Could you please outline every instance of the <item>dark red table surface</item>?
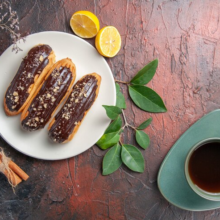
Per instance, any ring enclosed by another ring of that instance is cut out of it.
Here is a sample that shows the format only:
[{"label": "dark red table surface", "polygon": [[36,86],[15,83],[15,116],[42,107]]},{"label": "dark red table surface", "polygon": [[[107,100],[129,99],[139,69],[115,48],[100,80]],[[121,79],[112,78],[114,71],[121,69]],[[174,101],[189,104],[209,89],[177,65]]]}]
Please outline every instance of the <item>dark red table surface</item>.
[{"label": "dark red table surface", "polygon": [[[159,93],[165,102],[168,109],[168,113],[160,114],[151,114],[142,111],[132,104],[128,96],[127,87],[121,86],[126,98],[128,108],[125,112],[128,120],[134,126],[151,116],[153,117],[153,124],[145,130],[149,134],[151,141],[150,147],[146,151],[142,151],[146,161],[145,172],[141,174],[135,173],[123,166],[116,172],[109,176],[101,176],[101,169],[102,158],[105,153],[96,146],[73,158],[60,161],[44,161],[31,158],[17,152],[0,138],[0,144],[8,155],[30,175],[30,179],[16,187],[16,196],[11,189],[4,176],[0,173],[0,220],[25,219],[52,219],[56,220],[111,219],[147,220],[196,219],[216,220],[220,218],[220,210],[201,212],[184,211],[168,203],[159,192],[157,185],[157,176],[160,165],[169,150],[184,131],[205,114],[220,107],[220,49],[219,38],[220,34],[219,15],[220,5],[219,1],[200,0],[188,1],[141,0],[137,1],[126,0],[74,0],[28,0],[9,1],[13,10],[18,13],[20,33],[26,35],[43,31],[60,31],[73,34],[69,26],[70,17],[77,10],[88,10],[93,12],[98,16],[101,26],[112,25],[117,27],[122,37],[122,47],[118,55],[111,59],[106,59],[116,79],[127,81],[145,64],[156,58],[159,58],[159,66],[155,77],[148,85]],[[13,42],[5,30],[0,30],[0,55]],[[124,143],[136,144],[132,130],[125,130]],[[87,41],[94,46],[94,38]]]}]

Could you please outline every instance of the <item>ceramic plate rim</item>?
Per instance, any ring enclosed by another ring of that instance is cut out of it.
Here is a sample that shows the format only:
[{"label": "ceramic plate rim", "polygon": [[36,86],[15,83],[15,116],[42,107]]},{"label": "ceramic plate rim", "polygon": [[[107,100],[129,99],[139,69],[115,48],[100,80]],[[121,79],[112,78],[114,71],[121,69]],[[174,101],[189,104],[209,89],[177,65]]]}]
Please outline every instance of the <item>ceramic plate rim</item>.
[{"label": "ceramic plate rim", "polygon": [[[87,147],[87,149],[80,150],[79,153],[75,154],[76,155],[72,154],[68,156],[65,156],[53,158],[44,157],[43,155],[39,157],[40,156],[31,155],[31,154],[24,151],[18,147],[16,147],[7,140],[2,133],[0,133],[0,137],[8,144],[13,148],[19,152],[27,156],[41,160],[50,161],[55,161],[67,159],[74,157],[88,150],[95,145],[96,142],[100,139],[104,132],[104,128],[102,133],[98,136],[97,136],[96,140],[91,146]],[[40,34],[49,34],[66,35],[76,39],[82,42],[88,46],[94,49],[96,48],[93,46],[85,40],[79,37],[69,33],[58,31],[40,31],[42,32],[33,33],[26,36],[25,37],[25,38],[29,38],[28,37]],[[111,83],[114,84],[115,84],[114,78],[111,69],[108,64],[106,60],[100,54],[100,57],[103,61],[104,64],[108,70],[111,74],[110,75]],[[114,95],[113,93],[113,105],[117,104],[116,103],[116,89],[114,85],[113,88]],[[11,44],[0,56],[1,58],[2,56],[2,55],[12,49],[13,44]],[[111,121],[111,119],[108,124],[105,126],[105,130],[107,128]],[[19,43],[19,42],[20,41],[16,42]],[[75,84],[76,80],[74,83]]]}]

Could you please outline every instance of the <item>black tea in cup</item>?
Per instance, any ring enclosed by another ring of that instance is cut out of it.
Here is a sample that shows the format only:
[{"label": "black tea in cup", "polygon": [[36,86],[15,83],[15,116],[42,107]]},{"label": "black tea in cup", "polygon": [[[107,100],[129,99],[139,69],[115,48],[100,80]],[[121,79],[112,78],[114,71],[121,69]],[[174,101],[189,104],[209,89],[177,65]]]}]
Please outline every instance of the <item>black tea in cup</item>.
[{"label": "black tea in cup", "polygon": [[208,142],[210,143],[205,143],[193,151],[189,159],[188,165],[188,169],[189,175],[193,183],[203,190],[207,192],[214,193],[220,193],[220,142]]}]

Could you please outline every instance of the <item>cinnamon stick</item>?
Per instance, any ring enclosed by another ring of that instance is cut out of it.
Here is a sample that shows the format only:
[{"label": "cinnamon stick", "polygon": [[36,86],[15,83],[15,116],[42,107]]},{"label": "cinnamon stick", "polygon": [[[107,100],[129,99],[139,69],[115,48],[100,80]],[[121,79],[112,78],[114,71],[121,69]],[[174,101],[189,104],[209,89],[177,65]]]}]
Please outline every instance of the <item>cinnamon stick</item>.
[{"label": "cinnamon stick", "polygon": [[13,172],[14,170],[14,174],[15,173],[22,179],[26,181],[29,177],[19,166],[12,161],[10,161],[9,163],[9,167]]},{"label": "cinnamon stick", "polygon": [[[18,176],[17,177],[17,173],[16,175],[12,170],[8,171],[6,170],[5,169],[4,174],[7,178],[13,187],[17,186],[20,182],[21,184],[22,179]],[[0,162],[1,164],[1,160]]]},{"label": "cinnamon stick", "polygon": [[[22,181],[22,179],[26,181],[29,177],[20,167],[8,158],[7,157],[8,161],[8,167],[11,169],[5,169],[4,172],[3,172],[9,181],[10,184],[15,187],[16,186]],[[0,152],[0,167],[2,163],[2,155]],[[3,155],[5,156],[4,153]]]}]

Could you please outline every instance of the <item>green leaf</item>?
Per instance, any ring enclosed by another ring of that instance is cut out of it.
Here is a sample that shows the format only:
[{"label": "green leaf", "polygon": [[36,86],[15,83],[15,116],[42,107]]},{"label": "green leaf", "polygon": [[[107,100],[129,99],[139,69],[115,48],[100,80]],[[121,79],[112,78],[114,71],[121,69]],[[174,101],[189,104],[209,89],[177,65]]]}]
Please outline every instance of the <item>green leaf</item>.
[{"label": "green leaf", "polygon": [[116,144],[119,141],[120,137],[121,130],[119,130],[119,131],[111,133],[105,134],[100,138],[96,144],[102,149],[104,150],[109,148]]},{"label": "green leaf", "polygon": [[167,110],[161,98],[156,92],[149,88],[144,86],[135,85],[133,86],[129,86],[129,93],[131,98],[138,107],[146,111],[151,112],[157,113],[162,112],[166,112]]},{"label": "green leaf", "polygon": [[120,88],[119,84],[116,83],[115,85],[116,87],[116,106],[122,109],[126,109],[126,104],[124,96],[120,90]]},{"label": "green leaf", "polygon": [[142,130],[149,126],[152,121],[152,118],[150,118],[148,119],[141,124],[137,127],[138,130]]},{"label": "green leaf", "polygon": [[149,137],[145,132],[138,130],[136,130],[136,140],[139,145],[144,149],[145,149],[149,146],[150,142],[150,138]]},{"label": "green leaf", "polygon": [[111,119],[116,119],[118,115],[122,113],[121,109],[119,107],[115,106],[111,106],[103,105],[104,109],[105,108],[107,116]]},{"label": "green leaf", "polygon": [[114,132],[119,131],[122,125],[122,121],[120,116],[119,115],[116,119],[116,120],[113,121],[108,127],[105,132],[105,134]]},{"label": "green leaf", "polygon": [[142,154],[135,146],[131,145],[123,145],[122,148],[121,157],[124,164],[130,169],[136,172],[144,172],[144,168],[145,164],[144,159]]},{"label": "green leaf", "polygon": [[131,84],[140,85],[144,85],[148,83],[152,79],[155,74],[158,64],[158,60],[156,59],[154,60],[148,64],[136,74],[134,78],[130,81]]},{"label": "green leaf", "polygon": [[117,143],[119,141],[121,132],[122,132],[121,127],[122,125],[122,121],[120,116],[119,116],[109,125],[104,134],[98,141],[96,144],[102,149],[104,150],[109,148],[110,147],[111,147]]},{"label": "green leaf", "polygon": [[120,167],[122,163],[121,156],[121,146],[118,144],[117,144],[111,148],[105,155],[103,161],[103,175],[108,175],[114,172]]}]

